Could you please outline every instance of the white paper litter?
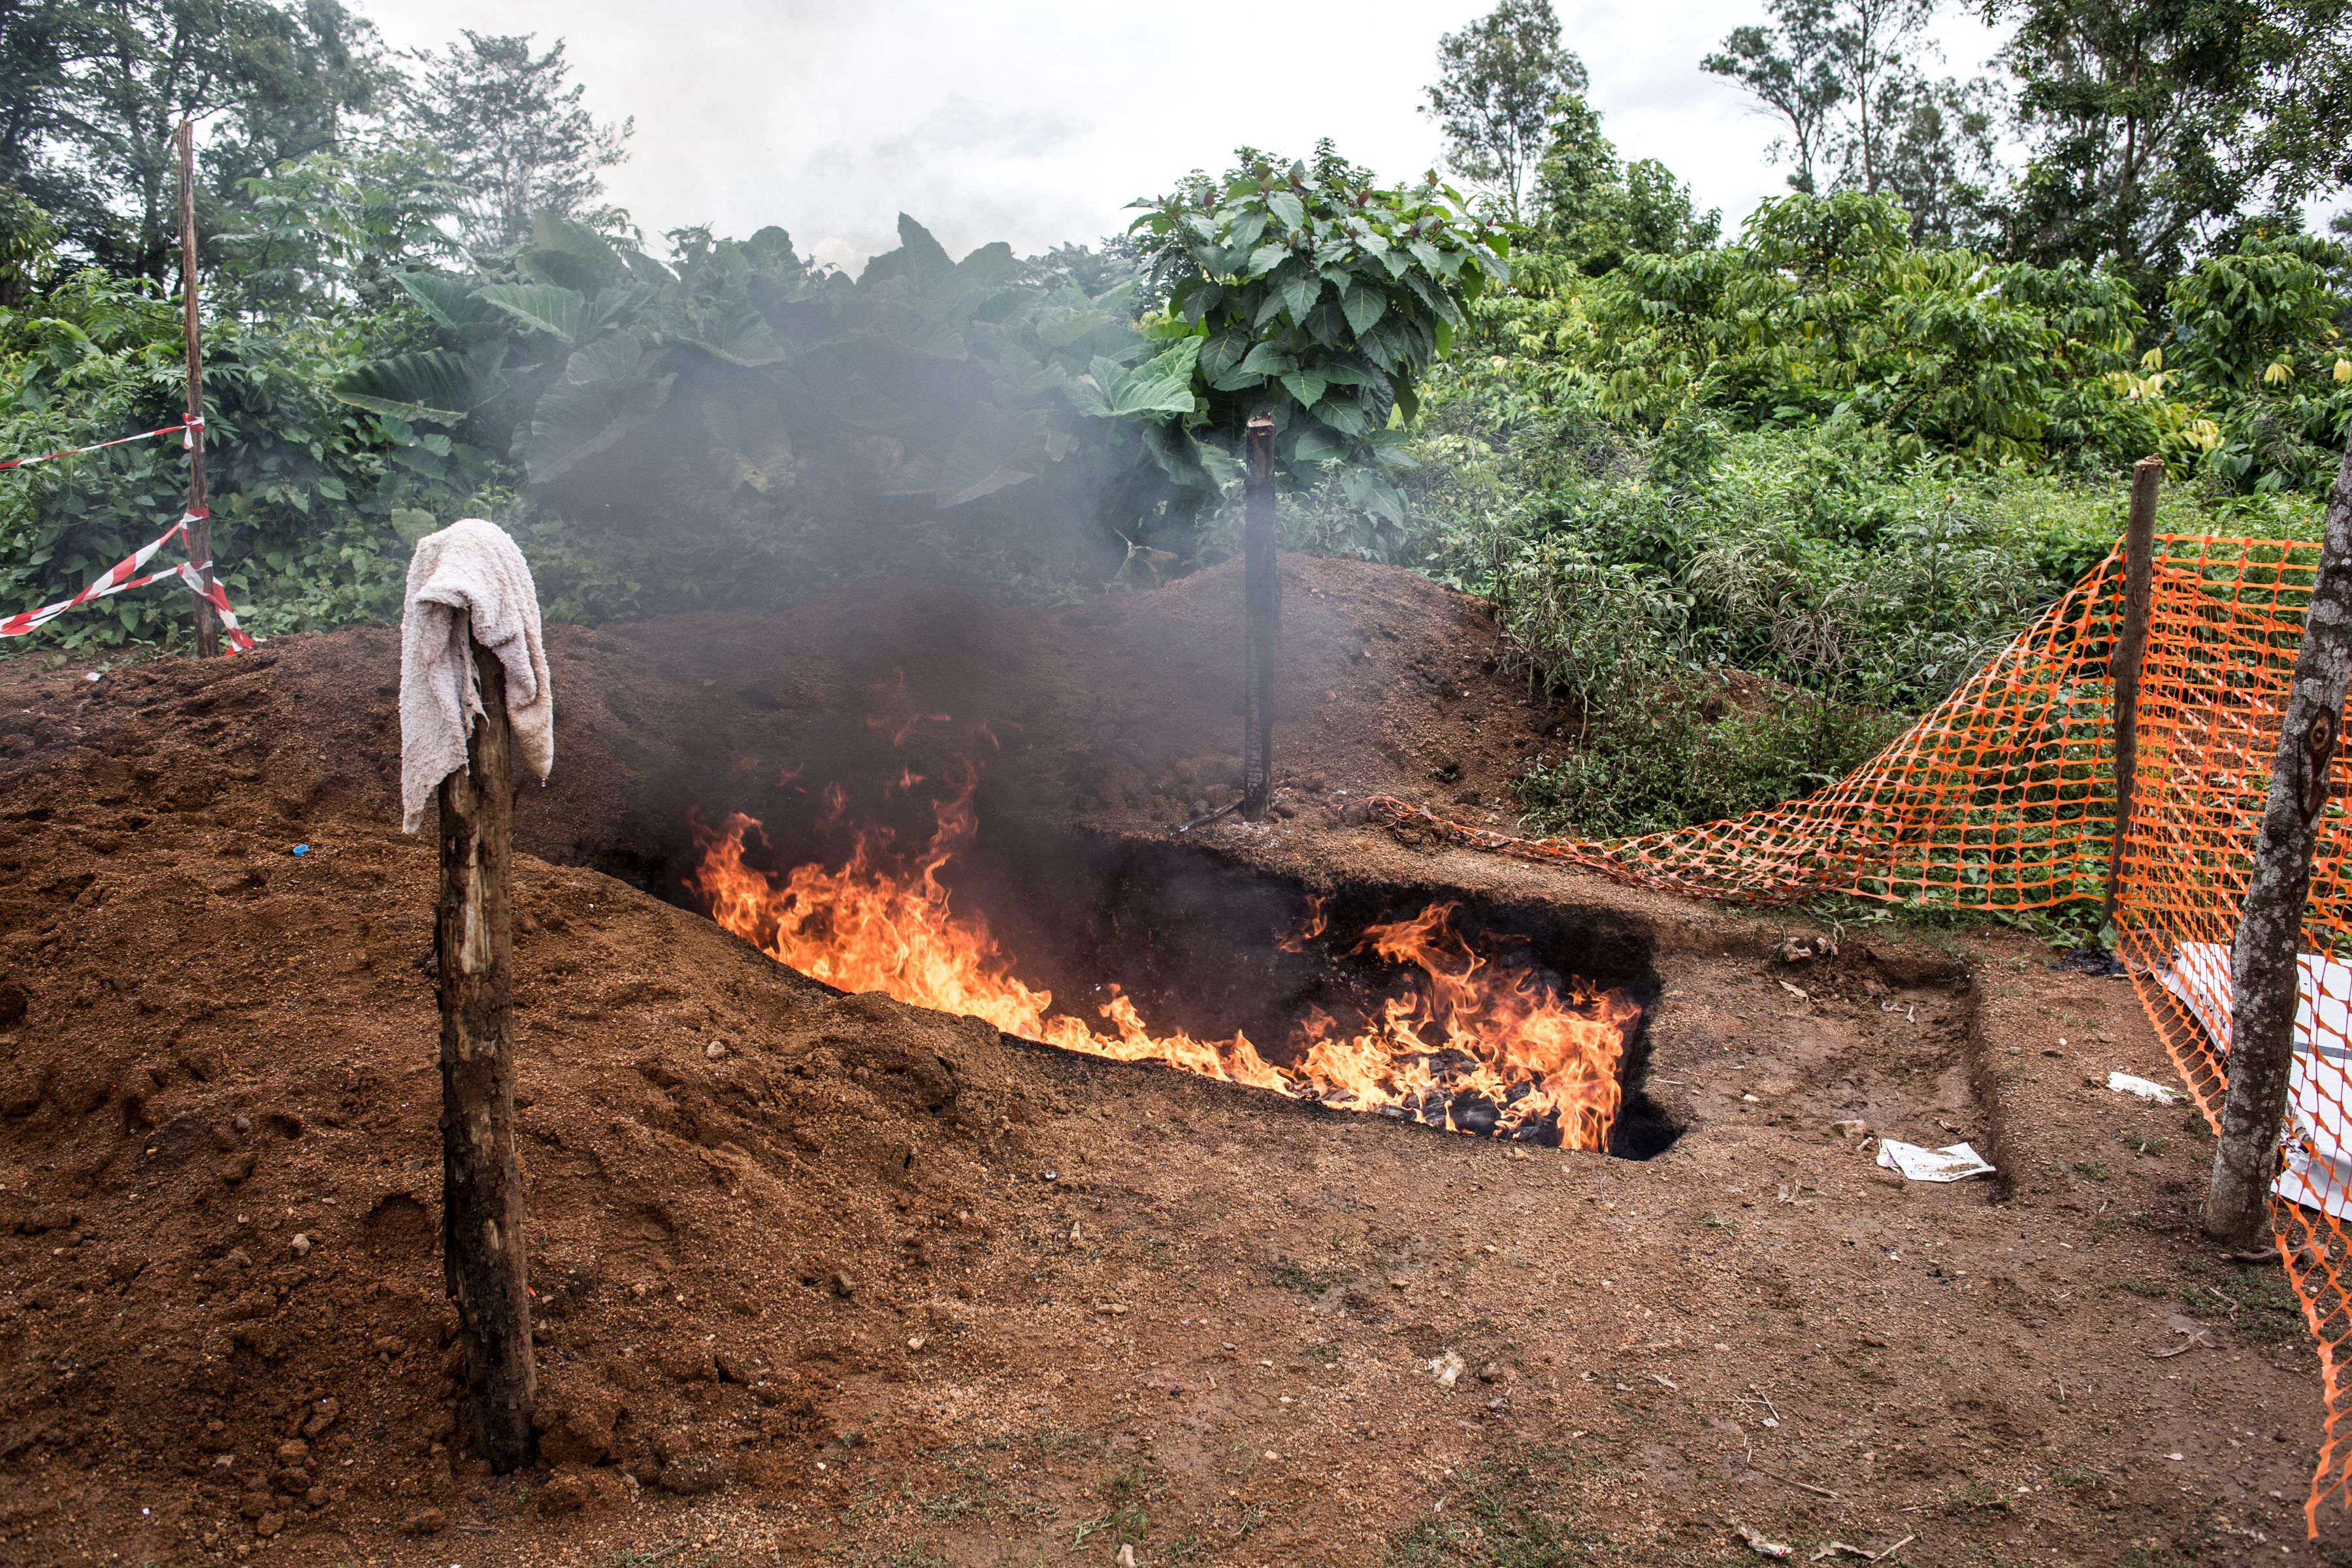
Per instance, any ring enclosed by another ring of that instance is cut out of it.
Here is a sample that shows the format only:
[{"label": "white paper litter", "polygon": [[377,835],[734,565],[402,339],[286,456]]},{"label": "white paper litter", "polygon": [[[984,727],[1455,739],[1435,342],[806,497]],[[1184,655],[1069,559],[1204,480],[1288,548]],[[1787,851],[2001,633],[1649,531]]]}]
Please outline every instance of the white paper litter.
[{"label": "white paper litter", "polygon": [[2168,1105],[2183,1101],[2187,1097],[2180,1092],[2149,1079],[2119,1071],[2110,1071],[2105,1087],[2114,1091],[2126,1093]]},{"label": "white paper litter", "polygon": [[1986,1162],[1965,1142],[1937,1151],[1894,1140],[1881,1139],[1876,1163],[1882,1167],[1895,1170],[1911,1181],[1953,1182],[1981,1174],[1993,1173],[1995,1168]]},{"label": "white paper litter", "polygon": [[[2306,952],[2298,955],[2299,999],[2295,1025],[2285,1169],[2273,1185],[2277,1195],[2340,1218],[2352,1217],[2352,1133],[2347,1128],[2345,1103],[2352,1095],[2346,1065],[2352,1058],[2352,963]],[[2225,945],[2210,942],[2181,942],[2157,975],[2227,1058],[2232,1014],[2231,953]]]}]

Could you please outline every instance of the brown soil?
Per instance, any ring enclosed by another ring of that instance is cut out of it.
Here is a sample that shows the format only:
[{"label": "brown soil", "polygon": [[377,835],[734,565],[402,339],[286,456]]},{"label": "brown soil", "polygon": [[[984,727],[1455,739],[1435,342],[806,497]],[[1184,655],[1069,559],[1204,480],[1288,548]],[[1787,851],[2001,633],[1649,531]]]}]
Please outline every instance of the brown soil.
[{"label": "brown soil", "polygon": [[[394,633],[380,627],[293,637],[229,664],[8,675],[0,701],[0,1563],[1285,1563],[1749,1562],[1738,1526],[1813,1554],[1834,1538],[1912,1564],[2298,1561],[2320,1409],[2315,1358],[2278,1272],[2217,1262],[2185,1222],[2210,1146],[2188,1117],[2085,1086],[2111,1068],[2169,1077],[2126,984],[2056,974],[2029,942],[1848,932],[1842,957],[1781,964],[1773,921],[1396,838],[1351,820],[1361,795],[1400,792],[1507,825],[1506,781],[1559,721],[1490,674],[1494,636],[1467,602],[1398,571],[1288,560],[1285,816],[1196,830],[1204,857],[1324,883],[1349,877],[1604,913],[1654,950],[1648,1089],[1684,1135],[1647,1163],[1477,1141],[1009,1042],[972,1022],[822,990],[630,883],[674,876],[690,809],[779,808],[818,783],[980,760],[982,812],[1154,838],[1226,794],[1239,727],[1235,574],[1039,615],[911,584],[876,584],[764,624],[717,616],[554,635],[558,771],[519,807],[518,1037],[547,1464],[493,1479],[460,1436],[438,1261],[431,844],[393,829]],[[2002,1181],[1920,1187],[1876,1169],[1847,1120],[1917,1143],[1974,1139]],[[2321,1551],[2352,1541],[2326,1512]]]}]

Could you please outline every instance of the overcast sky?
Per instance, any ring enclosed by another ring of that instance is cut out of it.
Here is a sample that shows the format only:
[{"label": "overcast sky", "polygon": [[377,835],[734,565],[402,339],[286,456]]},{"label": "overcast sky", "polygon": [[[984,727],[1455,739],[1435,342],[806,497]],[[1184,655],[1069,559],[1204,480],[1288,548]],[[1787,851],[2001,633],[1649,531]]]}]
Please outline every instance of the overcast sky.
[{"label": "overcast sky", "polygon": [[[910,212],[956,254],[999,238],[1029,254],[1065,240],[1091,241],[1126,223],[1121,208],[1195,167],[1220,170],[1244,142],[1299,156],[1321,135],[1391,181],[1410,178],[1437,161],[1438,139],[1417,108],[1440,36],[1486,10],[1493,0],[1322,0],[1184,9],[1108,0],[705,0],[679,6],[582,0],[360,0],[395,47],[437,47],[465,27],[565,39],[573,74],[600,119],[635,119],[631,161],[608,174],[609,193],[650,236],[699,222],[732,237],[780,223],[803,252],[847,267],[894,245],[896,214]],[[1774,131],[1729,84],[1699,71],[1697,61],[1732,26],[1764,18],[1762,0],[1554,0],[1567,40],[1590,68],[1592,98],[1622,156],[1662,158],[1734,229],[1759,200],[1785,187],[1764,154]],[[1950,74],[1977,75],[1996,39],[1949,4],[1937,28]]]}]

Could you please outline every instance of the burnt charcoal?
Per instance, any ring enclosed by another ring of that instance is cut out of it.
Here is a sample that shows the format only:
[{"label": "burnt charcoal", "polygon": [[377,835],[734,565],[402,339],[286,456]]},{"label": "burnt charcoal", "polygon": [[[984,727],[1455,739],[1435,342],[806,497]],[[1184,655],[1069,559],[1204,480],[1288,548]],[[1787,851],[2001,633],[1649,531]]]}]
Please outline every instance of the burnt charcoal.
[{"label": "burnt charcoal", "polygon": [[1458,1130],[1482,1136],[1492,1134],[1499,1122],[1499,1109],[1492,1100],[1474,1092],[1465,1092],[1454,1098],[1451,1104],[1453,1123]]},{"label": "burnt charcoal", "polygon": [[1536,1144],[1544,1147],[1559,1147],[1562,1141],[1557,1111],[1548,1111],[1544,1115],[1530,1120],[1508,1131],[1507,1136],[1513,1141]]}]

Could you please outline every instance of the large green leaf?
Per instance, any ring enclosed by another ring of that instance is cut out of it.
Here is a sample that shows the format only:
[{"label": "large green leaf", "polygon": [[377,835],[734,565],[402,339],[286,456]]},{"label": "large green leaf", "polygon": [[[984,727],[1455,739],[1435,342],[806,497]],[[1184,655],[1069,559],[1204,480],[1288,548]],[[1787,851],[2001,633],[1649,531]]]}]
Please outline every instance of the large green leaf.
[{"label": "large green leaf", "polygon": [[1020,275],[1021,264],[1008,243],[999,241],[976,248],[955,265],[957,272],[967,282],[977,288],[992,292],[1014,281]]},{"label": "large green leaf", "polygon": [[952,270],[954,266],[944,248],[927,228],[902,212],[898,216],[898,228],[901,242],[901,253],[909,271],[917,275]]},{"label": "large green leaf", "polygon": [[937,488],[938,500],[943,508],[962,505],[1034,477],[1034,468],[1022,466],[1025,459],[1018,454],[1023,445],[1010,417],[993,403],[982,403],[940,466]]},{"label": "large green leaf", "polygon": [[1299,428],[1293,448],[1293,460],[1299,462],[1328,462],[1341,459],[1347,455],[1347,445],[1339,437],[1318,426],[1310,424]]},{"label": "large green leaf", "polygon": [[1121,285],[1091,300],[1074,282],[1068,282],[1039,309],[1033,326],[1040,342],[1049,350],[1071,347],[1097,331],[1122,321],[1134,285],[1130,283]]},{"label": "large green leaf", "polygon": [[607,275],[590,262],[564,251],[530,247],[521,251],[516,258],[518,268],[531,281],[572,289],[585,295],[593,295],[607,282]]},{"label": "large green leaf", "polygon": [[787,357],[785,351],[776,342],[765,317],[747,306],[732,310],[698,333],[679,337],[678,342],[724,362],[744,368],[754,368],[780,362]]},{"label": "large green leaf", "polygon": [[565,367],[565,380],[576,385],[618,385],[637,378],[644,360],[644,346],[634,334],[625,331],[607,333],[571,355]]},{"label": "large green leaf", "polygon": [[478,290],[478,297],[531,329],[555,336],[569,344],[578,345],[599,321],[599,314],[587,298],[575,290],[549,284],[488,284]]},{"label": "large green leaf", "polygon": [[1257,278],[1270,272],[1291,256],[1291,252],[1286,244],[1271,243],[1257,247],[1249,257],[1244,274],[1245,278]]},{"label": "large green leaf", "polygon": [[1383,294],[1376,289],[1359,286],[1349,289],[1343,299],[1341,308],[1350,331],[1359,336],[1370,331],[1386,310],[1387,301]]},{"label": "large green leaf", "polygon": [[478,335],[480,330],[505,323],[507,317],[480,299],[468,280],[442,274],[415,271],[394,272],[394,279],[439,325],[467,336]]},{"label": "large green leaf", "polygon": [[1360,404],[1348,397],[1327,399],[1317,403],[1310,409],[1313,416],[1343,436],[1360,439],[1370,434],[1370,420]]},{"label": "large green leaf", "polygon": [[[1092,373],[1087,374],[1066,377],[1061,387],[1074,409],[1081,415],[1095,417],[1111,417],[1113,413],[1108,395],[1100,380]],[[1116,369],[1115,362],[1097,360],[1097,365],[1109,365]]]},{"label": "large green leaf", "polygon": [[344,373],[329,384],[330,394],[342,403],[404,420],[435,416],[449,419],[460,418],[478,403],[473,370],[467,360],[446,350],[435,349],[366,362]]},{"label": "large green leaf", "polygon": [[666,405],[676,376],[667,376],[619,388],[573,385],[560,382],[541,395],[534,410],[522,453],[532,482],[543,484],[553,480],[583,459],[605,450]]},{"label": "large green leaf", "polygon": [[1303,323],[1319,298],[1325,285],[1318,273],[1302,267],[1280,281],[1278,292],[1294,322]]},{"label": "large green leaf", "polygon": [[599,233],[547,207],[535,212],[532,218],[532,246],[538,249],[564,254],[581,263],[602,281],[617,281],[626,270],[621,253]]},{"label": "large green leaf", "polygon": [[1224,384],[1228,379],[1234,379],[1239,386],[1253,385],[1257,378],[1253,372],[1245,374],[1237,367],[1256,346],[1244,334],[1229,331],[1206,339],[1198,361],[1199,374],[1212,386],[1221,390],[1234,390],[1238,387]]},{"label": "large green leaf", "polygon": [[1204,340],[1197,336],[1186,338],[1136,369],[1114,401],[1119,412],[1127,414],[1161,413],[1189,416],[1194,411],[1195,402],[1192,387],[1193,373]]},{"label": "large green leaf", "polygon": [[1238,367],[1242,372],[1265,375],[1278,375],[1296,370],[1297,363],[1293,355],[1278,342],[1260,342],[1252,347]]},{"label": "large green leaf", "polygon": [[1141,365],[1129,370],[1104,357],[1097,357],[1090,367],[1090,378],[1103,394],[1102,414],[1118,416],[1171,415],[1189,417],[1197,407],[1192,379],[1204,340],[1189,336]]}]

